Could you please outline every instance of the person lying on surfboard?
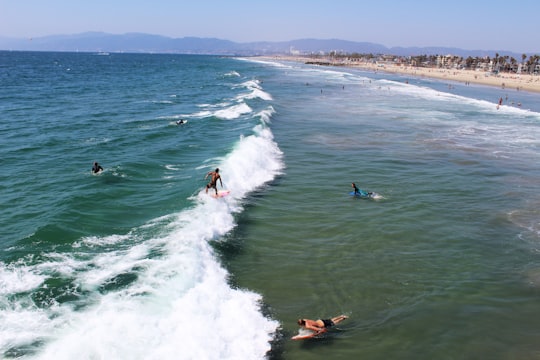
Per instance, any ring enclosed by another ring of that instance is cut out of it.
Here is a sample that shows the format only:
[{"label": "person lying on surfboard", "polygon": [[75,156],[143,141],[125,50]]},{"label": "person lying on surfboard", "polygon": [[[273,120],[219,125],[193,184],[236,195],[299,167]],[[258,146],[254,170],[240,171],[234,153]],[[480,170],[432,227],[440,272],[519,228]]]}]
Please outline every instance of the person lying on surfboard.
[{"label": "person lying on surfboard", "polygon": [[217,180],[219,180],[222,188],[223,188],[223,186],[221,178],[219,172],[219,168],[216,168],[215,171],[208,172],[205,177],[205,179],[209,176],[211,176],[211,180],[206,186],[206,193],[208,193],[208,189],[212,187],[215,191],[217,197],[218,194],[217,187]]},{"label": "person lying on surfboard", "polygon": [[315,331],[317,335],[326,332],[329,327],[333,326],[342,321],[348,318],[348,316],[342,315],[329,319],[320,319],[316,320],[304,319],[298,319],[297,324],[309,330]]},{"label": "person lying on surfboard", "polygon": [[374,193],[370,192],[367,192],[363,190],[361,190],[356,186],[354,182],[352,183],[352,187],[354,190],[354,195],[363,196],[370,196]]}]

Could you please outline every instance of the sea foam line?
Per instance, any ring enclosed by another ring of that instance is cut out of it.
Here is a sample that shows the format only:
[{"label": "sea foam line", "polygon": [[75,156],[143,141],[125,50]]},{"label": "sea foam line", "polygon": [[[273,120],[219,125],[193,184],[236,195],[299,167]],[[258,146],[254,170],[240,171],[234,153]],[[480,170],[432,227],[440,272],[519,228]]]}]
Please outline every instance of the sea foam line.
[{"label": "sea foam line", "polygon": [[[67,254],[49,254],[47,262],[13,268],[0,263],[0,278],[9,293],[0,293],[1,304],[0,319],[4,325],[0,331],[0,355],[38,346],[34,355],[26,354],[28,358],[53,359],[127,358],[132,359],[175,358],[180,353],[187,358],[218,358],[223,359],[262,358],[269,349],[269,344],[279,323],[263,316],[260,310],[261,296],[248,290],[232,289],[228,283],[228,274],[218,261],[208,242],[218,240],[236,226],[233,214],[242,210],[241,200],[249,193],[275,178],[283,170],[282,155],[267,124],[275,110],[270,107],[254,115],[261,120],[253,129],[253,134],[241,137],[233,151],[217,164],[226,175],[226,184],[232,191],[231,196],[217,200],[200,193],[192,208],[136,229],[126,236],[115,235],[101,239],[94,237],[79,242],[75,252]],[[29,298],[15,301],[8,294],[46,290],[46,282],[52,278],[63,279],[75,300],[66,302],[55,301],[37,308]],[[22,281],[24,286],[15,286]]]}]

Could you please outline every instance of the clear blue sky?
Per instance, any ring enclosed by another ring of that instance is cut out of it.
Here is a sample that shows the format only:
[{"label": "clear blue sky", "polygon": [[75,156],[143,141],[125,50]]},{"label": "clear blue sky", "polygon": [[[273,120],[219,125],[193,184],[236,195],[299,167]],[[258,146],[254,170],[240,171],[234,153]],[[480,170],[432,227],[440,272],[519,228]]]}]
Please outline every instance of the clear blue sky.
[{"label": "clear blue sky", "polygon": [[306,38],[347,40],[378,43],[389,47],[398,46],[442,46],[476,50],[505,50],[529,54],[540,53],[540,1],[536,0],[453,0],[449,1],[423,0],[416,1],[406,0],[210,0],[0,0],[0,37],[33,38],[47,35],[74,34],[90,31],[100,31],[115,34],[138,32],[161,35],[177,38],[189,36],[218,38],[238,42],[265,41],[282,41]]}]

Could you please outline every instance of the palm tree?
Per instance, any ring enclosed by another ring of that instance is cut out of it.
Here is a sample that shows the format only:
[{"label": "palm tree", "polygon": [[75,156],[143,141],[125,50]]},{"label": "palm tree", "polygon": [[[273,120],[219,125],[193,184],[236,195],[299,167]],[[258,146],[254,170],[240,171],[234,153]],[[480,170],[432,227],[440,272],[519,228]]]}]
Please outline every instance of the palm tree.
[{"label": "palm tree", "polygon": [[466,62],[466,68],[469,69],[471,68],[473,63],[474,63],[474,59],[470,56],[465,60]]},{"label": "palm tree", "polygon": [[511,57],[510,60],[511,65],[511,69],[514,73],[516,71],[516,67],[517,61],[514,57]]},{"label": "palm tree", "polygon": [[524,52],[521,57],[522,57],[522,71],[524,70],[523,68],[525,65],[525,61],[527,57],[527,56]]},{"label": "palm tree", "polygon": [[509,55],[505,55],[503,58],[503,67],[504,71],[508,71],[508,60],[510,56]]},{"label": "palm tree", "polygon": [[534,62],[534,58],[535,56],[530,54],[529,59],[527,62],[528,69],[528,73],[532,73],[534,66],[533,67]]}]

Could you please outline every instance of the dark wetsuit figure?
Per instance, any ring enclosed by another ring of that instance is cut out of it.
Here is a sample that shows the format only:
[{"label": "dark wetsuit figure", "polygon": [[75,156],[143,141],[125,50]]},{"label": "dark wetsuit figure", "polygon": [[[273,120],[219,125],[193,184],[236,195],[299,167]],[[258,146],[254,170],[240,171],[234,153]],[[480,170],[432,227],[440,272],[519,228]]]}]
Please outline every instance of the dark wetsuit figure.
[{"label": "dark wetsuit figure", "polygon": [[330,319],[322,319],[320,320],[324,323],[324,327],[327,328],[335,325],[335,323]]},{"label": "dark wetsuit figure", "polygon": [[94,173],[97,173],[104,170],[103,169],[97,162],[94,162],[92,169],[93,174]]}]

